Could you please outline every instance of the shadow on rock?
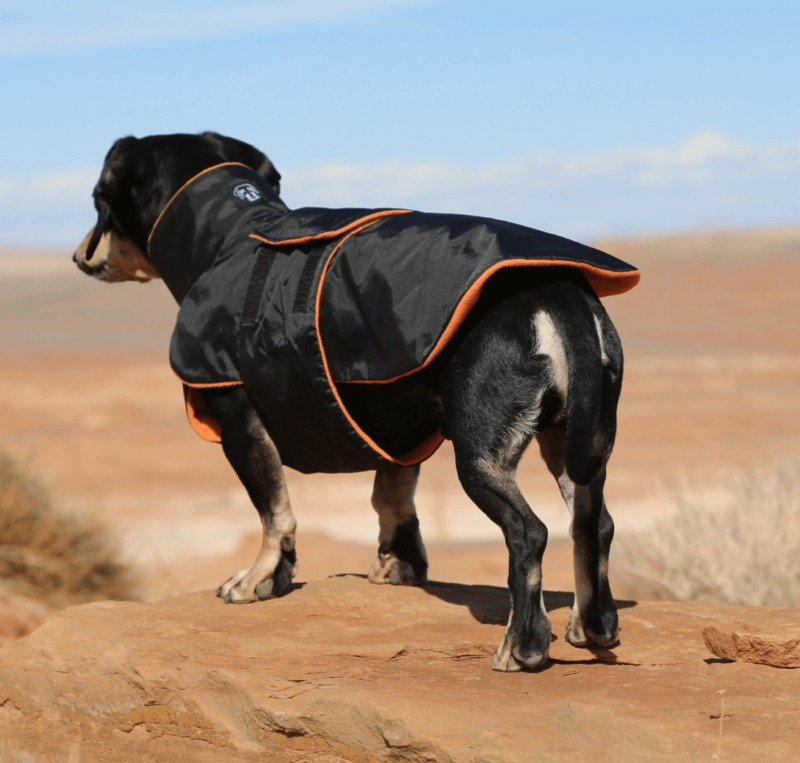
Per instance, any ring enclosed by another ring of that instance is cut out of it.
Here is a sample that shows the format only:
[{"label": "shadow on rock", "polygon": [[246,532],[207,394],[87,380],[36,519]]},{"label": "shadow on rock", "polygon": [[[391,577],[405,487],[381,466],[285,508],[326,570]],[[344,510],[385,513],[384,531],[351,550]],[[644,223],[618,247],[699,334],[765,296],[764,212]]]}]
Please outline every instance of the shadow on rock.
[{"label": "shadow on rock", "polygon": [[[481,624],[489,624],[506,625],[510,610],[510,596],[507,588],[487,585],[473,585],[432,581],[427,581],[420,589],[448,604],[468,608],[472,616]],[[563,608],[572,609],[575,594],[568,592],[544,591],[544,601],[547,612],[552,612]],[[636,606],[637,602],[616,600],[618,610]],[[350,573],[341,573],[331,577],[356,577],[366,579],[366,575]]]},{"label": "shadow on rock", "polygon": [[[494,586],[457,584],[434,581],[429,581],[421,588],[427,593],[440,599],[446,603],[469,608],[471,614],[479,623],[506,625],[510,610],[510,598],[508,589]],[[545,611],[552,612],[563,608],[572,609],[575,594],[568,592],[544,591]],[[615,601],[619,610],[636,606],[636,601]]]}]

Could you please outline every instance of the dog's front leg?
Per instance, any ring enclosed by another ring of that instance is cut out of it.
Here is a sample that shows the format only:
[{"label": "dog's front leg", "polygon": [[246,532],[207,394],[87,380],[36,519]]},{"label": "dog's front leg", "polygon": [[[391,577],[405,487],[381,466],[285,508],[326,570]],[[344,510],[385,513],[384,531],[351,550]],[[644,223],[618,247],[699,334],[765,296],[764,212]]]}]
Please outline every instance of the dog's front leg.
[{"label": "dog's front leg", "polygon": [[377,584],[390,583],[396,585],[420,585],[426,581],[428,564],[426,551],[421,536],[413,498],[419,473],[419,466],[404,467],[387,465],[376,472],[372,500],[372,505],[378,515],[380,524],[378,557],[368,572],[369,581]]},{"label": "dog's front leg", "polygon": [[205,404],[220,424],[223,449],[225,454],[247,491],[260,516],[263,529],[262,545],[252,566],[238,572],[219,587],[216,592],[227,603],[243,603],[283,596],[291,589],[291,581],[297,570],[295,543],[296,520],[292,512],[279,454],[242,386],[198,390]]}]

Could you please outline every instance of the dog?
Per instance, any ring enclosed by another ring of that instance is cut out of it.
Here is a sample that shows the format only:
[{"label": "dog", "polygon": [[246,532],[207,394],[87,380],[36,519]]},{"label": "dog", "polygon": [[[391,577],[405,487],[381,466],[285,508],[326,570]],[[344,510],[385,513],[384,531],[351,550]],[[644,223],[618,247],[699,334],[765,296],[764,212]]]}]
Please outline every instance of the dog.
[{"label": "dog", "polygon": [[[523,498],[515,478],[520,457],[534,437],[571,513],[576,590],[566,638],[574,647],[610,647],[619,641],[618,616],[608,583],[608,562],[614,527],[603,497],[607,463],[615,441],[617,406],[624,372],[621,340],[597,295],[625,292],[639,280],[636,268],[575,242],[499,221],[396,210],[289,210],[280,198],[280,175],[265,154],[241,141],[208,132],[119,139],[109,151],[93,194],[98,220],[72,257],[82,271],[105,282],[164,280],[181,305],[170,361],[184,383],[189,417],[200,435],[219,442],[257,509],[263,526],[263,543],[252,566],[235,574],[216,590],[226,603],[246,603],[286,595],[297,570],[294,518],[283,473],[285,464],[303,471],[376,471],[372,501],[379,520],[378,555],[367,576],[372,584],[419,585],[426,582],[428,564],[413,498],[421,464],[445,438],[452,441],[459,480],[468,496],[502,531],[509,551],[510,617],[491,666],[506,672],[537,668],[548,659],[552,625],[543,605],[541,565],[548,531]],[[365,354],[375,327],[390,315],[398,317],[389,346]],[[290,296],[278,296],[278,287],[292,282],[287,273],[296,275]],[[254,359],[254,346],[266,347],[270,361]],[[341,314],[329,304],[329,292],[342,302]],[[395,284],[381,269],[401,272]]]}]

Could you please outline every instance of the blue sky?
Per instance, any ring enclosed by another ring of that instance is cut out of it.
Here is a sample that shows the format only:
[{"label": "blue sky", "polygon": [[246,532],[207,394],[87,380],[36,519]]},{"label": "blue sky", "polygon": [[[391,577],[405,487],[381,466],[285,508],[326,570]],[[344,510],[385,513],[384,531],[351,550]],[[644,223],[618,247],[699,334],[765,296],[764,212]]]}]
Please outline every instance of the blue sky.
[{"label": "blue sky", "polygon": [[492,215],[586,240],[599,235],[719,227],[800,223],[800,4],[785,2],[573,2],[438,0],[272,0],[244,3],[206,0],[118,3],[32,1],[0,3],[0,77],[4,104],[0,130],[0,244],[71,246],[92,223],[91,189],[108,146],[120,135],[215,130],[246,140],[268,153],[284,176],[284,199],[292,206],[399,206]]}]

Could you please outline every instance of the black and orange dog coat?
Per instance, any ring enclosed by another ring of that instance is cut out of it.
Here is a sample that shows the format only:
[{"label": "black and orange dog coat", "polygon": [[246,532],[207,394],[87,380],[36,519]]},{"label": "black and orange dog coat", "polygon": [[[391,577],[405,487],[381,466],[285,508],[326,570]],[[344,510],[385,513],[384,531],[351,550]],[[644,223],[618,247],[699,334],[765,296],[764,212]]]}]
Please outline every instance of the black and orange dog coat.
[{"label": "black and orange dog coat", "polygon": [[300,471],[334,473],[373,470],[387,461],[411,465],[430,456],[443,439],[437,432],[400,459],[388,455],[358,426],[341,401],[336,384],[389,382],[428,365],[446,345],[477,300],[486,281],[502,268],[563,265],[579,268],[599,297],[626,292],[638,283],[640,273],[630,265],[591,247],[526,227],[486,218],[396,210],[302,208],[291,212],[264,179],[242,164],[221,164],[195,176],[172,198],[152,230],[148,247],[151,260],[181,306],[170,346],[170,364],[186,386],[187,411],[197,433],[207,439],[219,441],[219,428],[191,389],[243,384],[281,456],[283,464]]}]

